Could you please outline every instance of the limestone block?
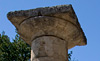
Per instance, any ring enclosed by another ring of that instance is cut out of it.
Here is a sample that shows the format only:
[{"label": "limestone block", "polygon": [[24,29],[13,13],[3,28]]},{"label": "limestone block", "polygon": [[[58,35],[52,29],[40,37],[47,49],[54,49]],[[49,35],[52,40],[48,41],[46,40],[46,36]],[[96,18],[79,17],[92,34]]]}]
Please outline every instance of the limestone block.
[{"label": "limestone block", "polygon": [[39,8],[27,10],[24,10],[12,12],[9,12],[7,16],[8,18],[12,23],[13,24],[14,24],[18,31],[18,32],[23,40],[31,46],[32,41],[39,37],[44,36],[54,36],[64,40],[67,42],[68,42],[68,49],[69,49],[77,45],[79,46],[84,45],[88,44],[87,43],[86,38],[83,32],[79,23],[76,15],[71,5],[61,5],[57,6],[49,7]]}]

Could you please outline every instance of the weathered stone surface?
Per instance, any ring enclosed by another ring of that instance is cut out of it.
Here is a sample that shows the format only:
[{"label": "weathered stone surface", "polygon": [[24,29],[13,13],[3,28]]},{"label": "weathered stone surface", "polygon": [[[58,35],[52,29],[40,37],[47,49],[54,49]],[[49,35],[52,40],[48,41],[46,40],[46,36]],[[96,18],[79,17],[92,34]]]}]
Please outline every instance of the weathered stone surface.
[{"label": "weathered stone surface", "polygon": [[32,45],[31,50],[31,60],[34,61],[68,61],[67,56],[68,51],[66,46],[68,45],[66,41],[56,37],[50,36],[43,36],[38,38],[37,38],[34,40],[33,41],[31,47]]},{"label": "weathered stone surface", "polygon": [[31,47],[31,61],[68,61],[68,55],[67,57],[68,49],[69,49],[77,45],[86,45],[87,41],[86,42],[86,38],[80,26],[76,15],[75,14],[73,9],[71,5],[60,5],[62,6],[47,7],[43,8],[39,8],[27,10],[16,11],[14,12],[9,12],[7,16],[10,21],[14,24],[17,29],[19,34],[20,34],[21,38],[23,38],[26,43],[28,43]]},{"label": "weathered stone surface", "polygon": [[68,42],[68,49],[69,49],[77,45],[86,45],[86,38],[80,26],[77,18],[71,5],[60,5],[62,6],[47,7],[43,8],[39,8],[27,10],[16,11],[14,12],[9,12],[7,16],[10,21],[14,24],[18,31],[21,37],[30,45],[31,45],[31,42],[37,38],[43,36],[54,36],[64,40],[67,42]]}]

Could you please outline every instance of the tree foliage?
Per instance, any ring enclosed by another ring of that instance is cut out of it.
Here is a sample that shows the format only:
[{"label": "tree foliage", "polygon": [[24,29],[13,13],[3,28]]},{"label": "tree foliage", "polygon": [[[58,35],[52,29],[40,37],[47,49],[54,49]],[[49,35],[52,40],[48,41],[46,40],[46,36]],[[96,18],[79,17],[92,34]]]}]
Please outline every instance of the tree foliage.
[{"label": "tree foliage", "polygon": [[0,34],[0,61],[26,61],[30,59],[30,49],[31,49],[29,45],[24,42],[19,36],[18,33],[15,37],[15,39],[13,39],[13,42],[10,42],[10,40],[8,36],[4,34],[6,33],[2,32],[4,33]]},{"label": "tree foliage", "polygon": [[70,53],[68,55],[68,61],[71,61],[72,51],[70,51]]}]

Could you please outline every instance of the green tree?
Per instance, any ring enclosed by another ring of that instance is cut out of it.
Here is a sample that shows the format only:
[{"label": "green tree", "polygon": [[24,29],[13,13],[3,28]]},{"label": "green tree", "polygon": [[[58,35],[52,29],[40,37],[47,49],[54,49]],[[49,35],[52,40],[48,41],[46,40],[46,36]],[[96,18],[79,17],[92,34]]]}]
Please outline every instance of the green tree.
[{"label": "green tree", "polygon": [[71,50],[69,54],[68,52],[68,61],[71,61],[72,52]]},{"label": "green tree", "polygon": [[2,32],[4,33],[0,34],[0,61],[26,61],[30,59],[30,50],[31,50],[30,46],[23,41],[19,36],[18,33],[15,37],[15,39],[13,39],[13,42],[10,42],[10,40],[8,36],[4,34],[6,33]]}]

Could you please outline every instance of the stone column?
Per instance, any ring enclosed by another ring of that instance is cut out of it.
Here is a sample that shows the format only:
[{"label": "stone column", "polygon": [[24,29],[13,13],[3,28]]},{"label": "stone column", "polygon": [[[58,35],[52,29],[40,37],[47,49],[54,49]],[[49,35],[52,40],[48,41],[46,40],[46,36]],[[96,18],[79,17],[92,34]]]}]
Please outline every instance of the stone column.
[{"label": "stone column", "polygon": [[67,57],[68,58],[67,54],[68,56],[67,52],[68,54],[68,50],[67,46],[68,46],[66,41],[56,37],[50,36],[45,36],[37,38],[36,39],[32,41],[31,50],[31,61],[68,61]]},{"label": "stone column", "polygon": [[47,7],[39,8],[28,10],[24,10],[12,12],[9,12],[7,15],[8,18],[15,26],[18,31],[19,34],[24,41],[31,46],[31,61],[68,61],[68,58],[67,53],[68,49],[73,48],[71,47],[86,45],[87,43],[87,41],[83,31],[78,21],[78,19],[72,7],[72,5],[58,5],[60,6]]}]

